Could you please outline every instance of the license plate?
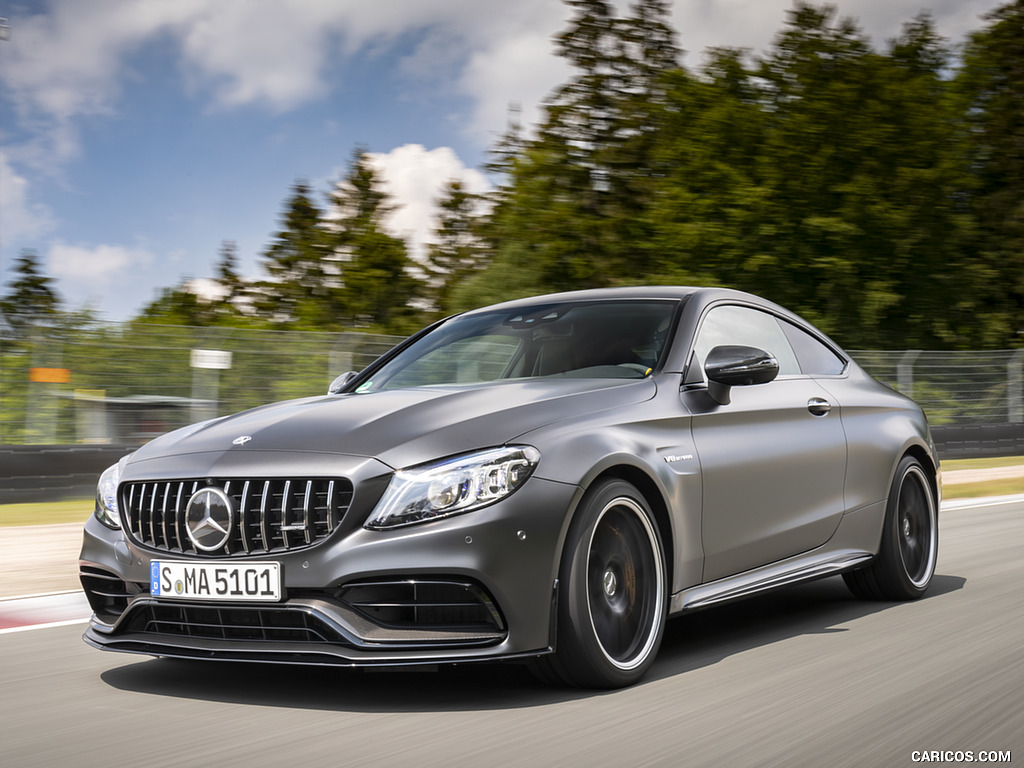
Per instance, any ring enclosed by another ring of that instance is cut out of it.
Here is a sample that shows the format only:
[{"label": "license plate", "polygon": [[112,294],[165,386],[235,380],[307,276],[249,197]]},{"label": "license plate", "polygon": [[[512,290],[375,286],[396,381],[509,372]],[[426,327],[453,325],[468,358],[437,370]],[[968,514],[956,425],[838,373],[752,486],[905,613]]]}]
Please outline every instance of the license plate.
[{"label": "license plate", "polygon": [[276,562],[217,562],[151,561],[150,593],[154,596],[167,598],[224,601],[280,601],[281,595],[280,563]]}]

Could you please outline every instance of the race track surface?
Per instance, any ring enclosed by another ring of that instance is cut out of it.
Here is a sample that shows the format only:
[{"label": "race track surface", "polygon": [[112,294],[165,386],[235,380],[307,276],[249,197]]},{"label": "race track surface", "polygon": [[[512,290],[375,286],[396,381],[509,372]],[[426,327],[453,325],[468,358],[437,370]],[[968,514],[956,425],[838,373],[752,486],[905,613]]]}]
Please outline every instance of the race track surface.
[{"label": "race track surface", "polygon": [[782,766],[906,766],[919,764],[921,752],[1011,752],[1013,762],[1024,764],[1024,509],[1021,500],[946,505],[940,517],[940,555],[936,579],[924,600],[905,604],[859,602],[834,578],[673,620],[654,671],[641,685],[615,692],[560,690],[537,684],[524,669],[511,666],[468,666],[427,671],[362,671],[162,660],[98,652],[81,643],[82,624],[0,632],[0,766],[135,766],[141,768],[299,766],[414,766],[418,768],[586,766],[713,766],[727,768]]}]

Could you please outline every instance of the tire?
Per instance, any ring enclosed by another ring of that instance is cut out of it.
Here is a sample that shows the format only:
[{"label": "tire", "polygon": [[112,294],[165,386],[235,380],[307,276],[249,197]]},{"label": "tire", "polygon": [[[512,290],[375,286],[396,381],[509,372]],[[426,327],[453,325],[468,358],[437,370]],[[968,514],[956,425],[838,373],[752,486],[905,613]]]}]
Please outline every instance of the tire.
[{"label": "tire", "polygon": [[534,672],[541,680],[575,686],[597,688],[617,688],[633,684],[642,678],[654,661],[662,639],[667,611],[667,589],[664,551],[657,523],[647,502],[635,487],[621,480],[608,480],[595,485],[585,496],[570,527],[559,571],[560,586],[555,654],[535,659]]},{"label": "tire", "polygon": [[920,598],[927,589],[933,576],[937,557],[938,536],[937,507],[931,479],[918,460],[906,455],[898,466],[887,503],[879,552],[875,558],[864,568],[844,574],[845,583],[856,596],[865,599],[889,601],[903,601]]}]

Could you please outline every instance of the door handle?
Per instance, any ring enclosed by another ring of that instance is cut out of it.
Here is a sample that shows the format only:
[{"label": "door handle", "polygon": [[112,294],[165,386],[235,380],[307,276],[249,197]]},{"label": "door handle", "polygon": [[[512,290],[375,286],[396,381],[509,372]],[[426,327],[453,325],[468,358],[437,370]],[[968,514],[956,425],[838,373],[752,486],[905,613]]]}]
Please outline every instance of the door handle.
[{"label": "door handle", "polygon": [[813,397],[808,400],[807,407],[810,413],[816,416],[826,416],[831,410],[831,404],[825,399],[818,397]]}]

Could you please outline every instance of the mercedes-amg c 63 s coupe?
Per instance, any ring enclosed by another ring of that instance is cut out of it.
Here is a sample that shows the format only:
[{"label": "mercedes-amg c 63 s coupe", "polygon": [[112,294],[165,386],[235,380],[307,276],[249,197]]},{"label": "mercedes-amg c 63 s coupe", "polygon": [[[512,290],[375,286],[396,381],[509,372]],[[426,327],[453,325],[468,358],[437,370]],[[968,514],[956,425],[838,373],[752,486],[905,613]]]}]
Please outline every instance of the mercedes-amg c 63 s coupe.
[{"label": "mercedes-amg c 63 s coupe", "polygon": [[96,648],[168,657],[355,666],[525,660],[542,679],[569,685],[614,688],[639,681],[655,660],[668,617],[805,580],[841,574],[857,597],[907,601],[925,593],[936,565],[940,468],[924,414],[915,403],[871,378],[837,345],[798,316],[755,296],[720,288],[646,287],[572,292],[498,304],[445,319],[407,339],[364,370],[338,377],[325,395],[278,403],[187,427],[154,440],[107,470],[100,478],[95,513],[86,524],[80,577],[94,613],[84,639]]}]

